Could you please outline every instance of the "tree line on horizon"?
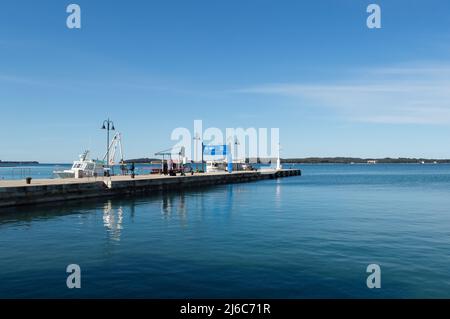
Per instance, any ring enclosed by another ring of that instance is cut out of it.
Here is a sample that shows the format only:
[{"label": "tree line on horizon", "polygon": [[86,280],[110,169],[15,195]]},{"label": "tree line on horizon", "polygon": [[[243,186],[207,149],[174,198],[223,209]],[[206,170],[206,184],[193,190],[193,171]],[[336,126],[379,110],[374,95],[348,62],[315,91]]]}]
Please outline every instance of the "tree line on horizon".
[{"label": "tree line on horizon", "polygon": [[[437,159],[415,158],[389,158],[391,157],[383,158],[366,158],[344,157],[308,157],[304,158],[285,158],[281,159],[281,163],[294,164],[294,163],[307,164],[367,164],[368,162],[372,163],[389,164],[393,163],[404,164],[450,164],[450,159]],[[130,159],[123,161],[127,163],[145,164],[152,163],[161,162],[161,158],[139,158],[135,159]],[[272,158],[268,159],[264,158],[253,158],[251,159],[247,158],[245,162],[250,163],[267,164],[276,163],[276,158]]]}]

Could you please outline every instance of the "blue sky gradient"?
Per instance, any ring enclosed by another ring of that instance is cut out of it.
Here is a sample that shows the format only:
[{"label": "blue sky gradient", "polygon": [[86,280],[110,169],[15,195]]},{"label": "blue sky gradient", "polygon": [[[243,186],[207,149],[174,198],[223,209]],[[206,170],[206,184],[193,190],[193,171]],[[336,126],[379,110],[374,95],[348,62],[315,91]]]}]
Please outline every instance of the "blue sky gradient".
[{"label": "blue sky gradient", "polygon": [[[383,157],[419,157],[450,158],[450,2],[445,0],[375,1],[344,0],[288,1],[249,0],[205,1],[73,1],[82,8],[82,30],[71,30],[66,27],[66,6],[72,2],[58,0],[22,1],[2,1],[0,11],[0,99],[1,121],[0,160],[38,160],[42,162],[71,162],[85,148],[90,148],[96,157],[104,154],[105,135],[100,129],[103,119],[109,116],[123,134],[126,158],[146,157],[175,143],[169,139],[175,127],[193,128],[194,119],[202,119],[204,127],[257,127],[279,127],[284,157],[334,156]],[[382,30],[369,30],[366,26],[366,6],[375,2],[382,7]]]}]

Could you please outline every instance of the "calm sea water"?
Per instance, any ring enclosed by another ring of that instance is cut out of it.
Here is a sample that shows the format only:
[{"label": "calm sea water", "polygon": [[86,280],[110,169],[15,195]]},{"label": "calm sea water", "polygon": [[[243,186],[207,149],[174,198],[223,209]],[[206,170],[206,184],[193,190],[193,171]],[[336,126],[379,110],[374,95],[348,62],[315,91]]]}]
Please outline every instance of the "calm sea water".
[{"label": "calm sea water", "polygon": [[[198,297],[281,298],[354,298],[450,297],[450,165],[300,165],[304,176],[242,184],[224,185],[182,192],[158,193],[147,196],[109,200],[96,200],[0,211],[0,297],[103,297],[194,298]],[[366,266],[373,263],[380,264],[382,275],[382,289],[371,290],[366,287]],[[66,266],[73,263],[79,264],[82,271],[82,289],[66,289]]]}]

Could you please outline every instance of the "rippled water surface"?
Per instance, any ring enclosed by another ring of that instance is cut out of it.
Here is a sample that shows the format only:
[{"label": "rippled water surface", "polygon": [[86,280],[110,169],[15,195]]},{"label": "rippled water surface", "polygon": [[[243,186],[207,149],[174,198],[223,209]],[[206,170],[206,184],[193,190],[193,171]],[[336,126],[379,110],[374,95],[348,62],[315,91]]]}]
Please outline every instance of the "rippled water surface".
[{"label": "rippled water surface", "polygon": [[[181,192],[157,193],[146,196],[108,200],[94,200],[6,210],[0,210],[0,297],[130,297],[173,298],[218,297],[289,298],[324,297],[350,298],[355,297],[450,297],[450,165],[301,165],[303,176],[241,184],[224,185]],[[382,272],[382,289],[371,290],[366,287],[366,266],[373,263],[380,264]],[[66,286],[66,266],[73,263],[79,264],[82,271],[82,289],[69,290]]]}]

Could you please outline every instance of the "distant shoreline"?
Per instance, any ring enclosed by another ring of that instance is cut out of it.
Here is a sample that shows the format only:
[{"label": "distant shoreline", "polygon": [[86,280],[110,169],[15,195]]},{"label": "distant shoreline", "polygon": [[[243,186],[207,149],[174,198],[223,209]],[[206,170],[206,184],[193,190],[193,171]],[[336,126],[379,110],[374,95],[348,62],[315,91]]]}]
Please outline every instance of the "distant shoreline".
[{"label": "distant shoreline", "polygon": [[[281,159],[281,163],[288,164],[450,164],[450,159],[437,159],[415,158],[364,158],[342,157],[309,157],[307,158],[289,158]],[[149,158],[136,158],[123,161],[127,164],[133,163],[138,164],[157,164],[161,162],[161,159]],[[276,159],[252,159],[250,162],[248,158],[246,162],[262,164],[272,164],[276,163]]]},{"label": "distant shoreline", "polygon": [[39,165],[40,163],[36,161],[1,161],[0,159],[0,167],[5,166],[11,166],[24,165],[22,166],[29,165]]},{"label": "distant shoreline", "polygon": [[292,164],[450,164],[450,159],[436,159],[414,158],[362,158],[340,157],[311,157],[309,158],[299,158],[281,159],[281,163]]}]

